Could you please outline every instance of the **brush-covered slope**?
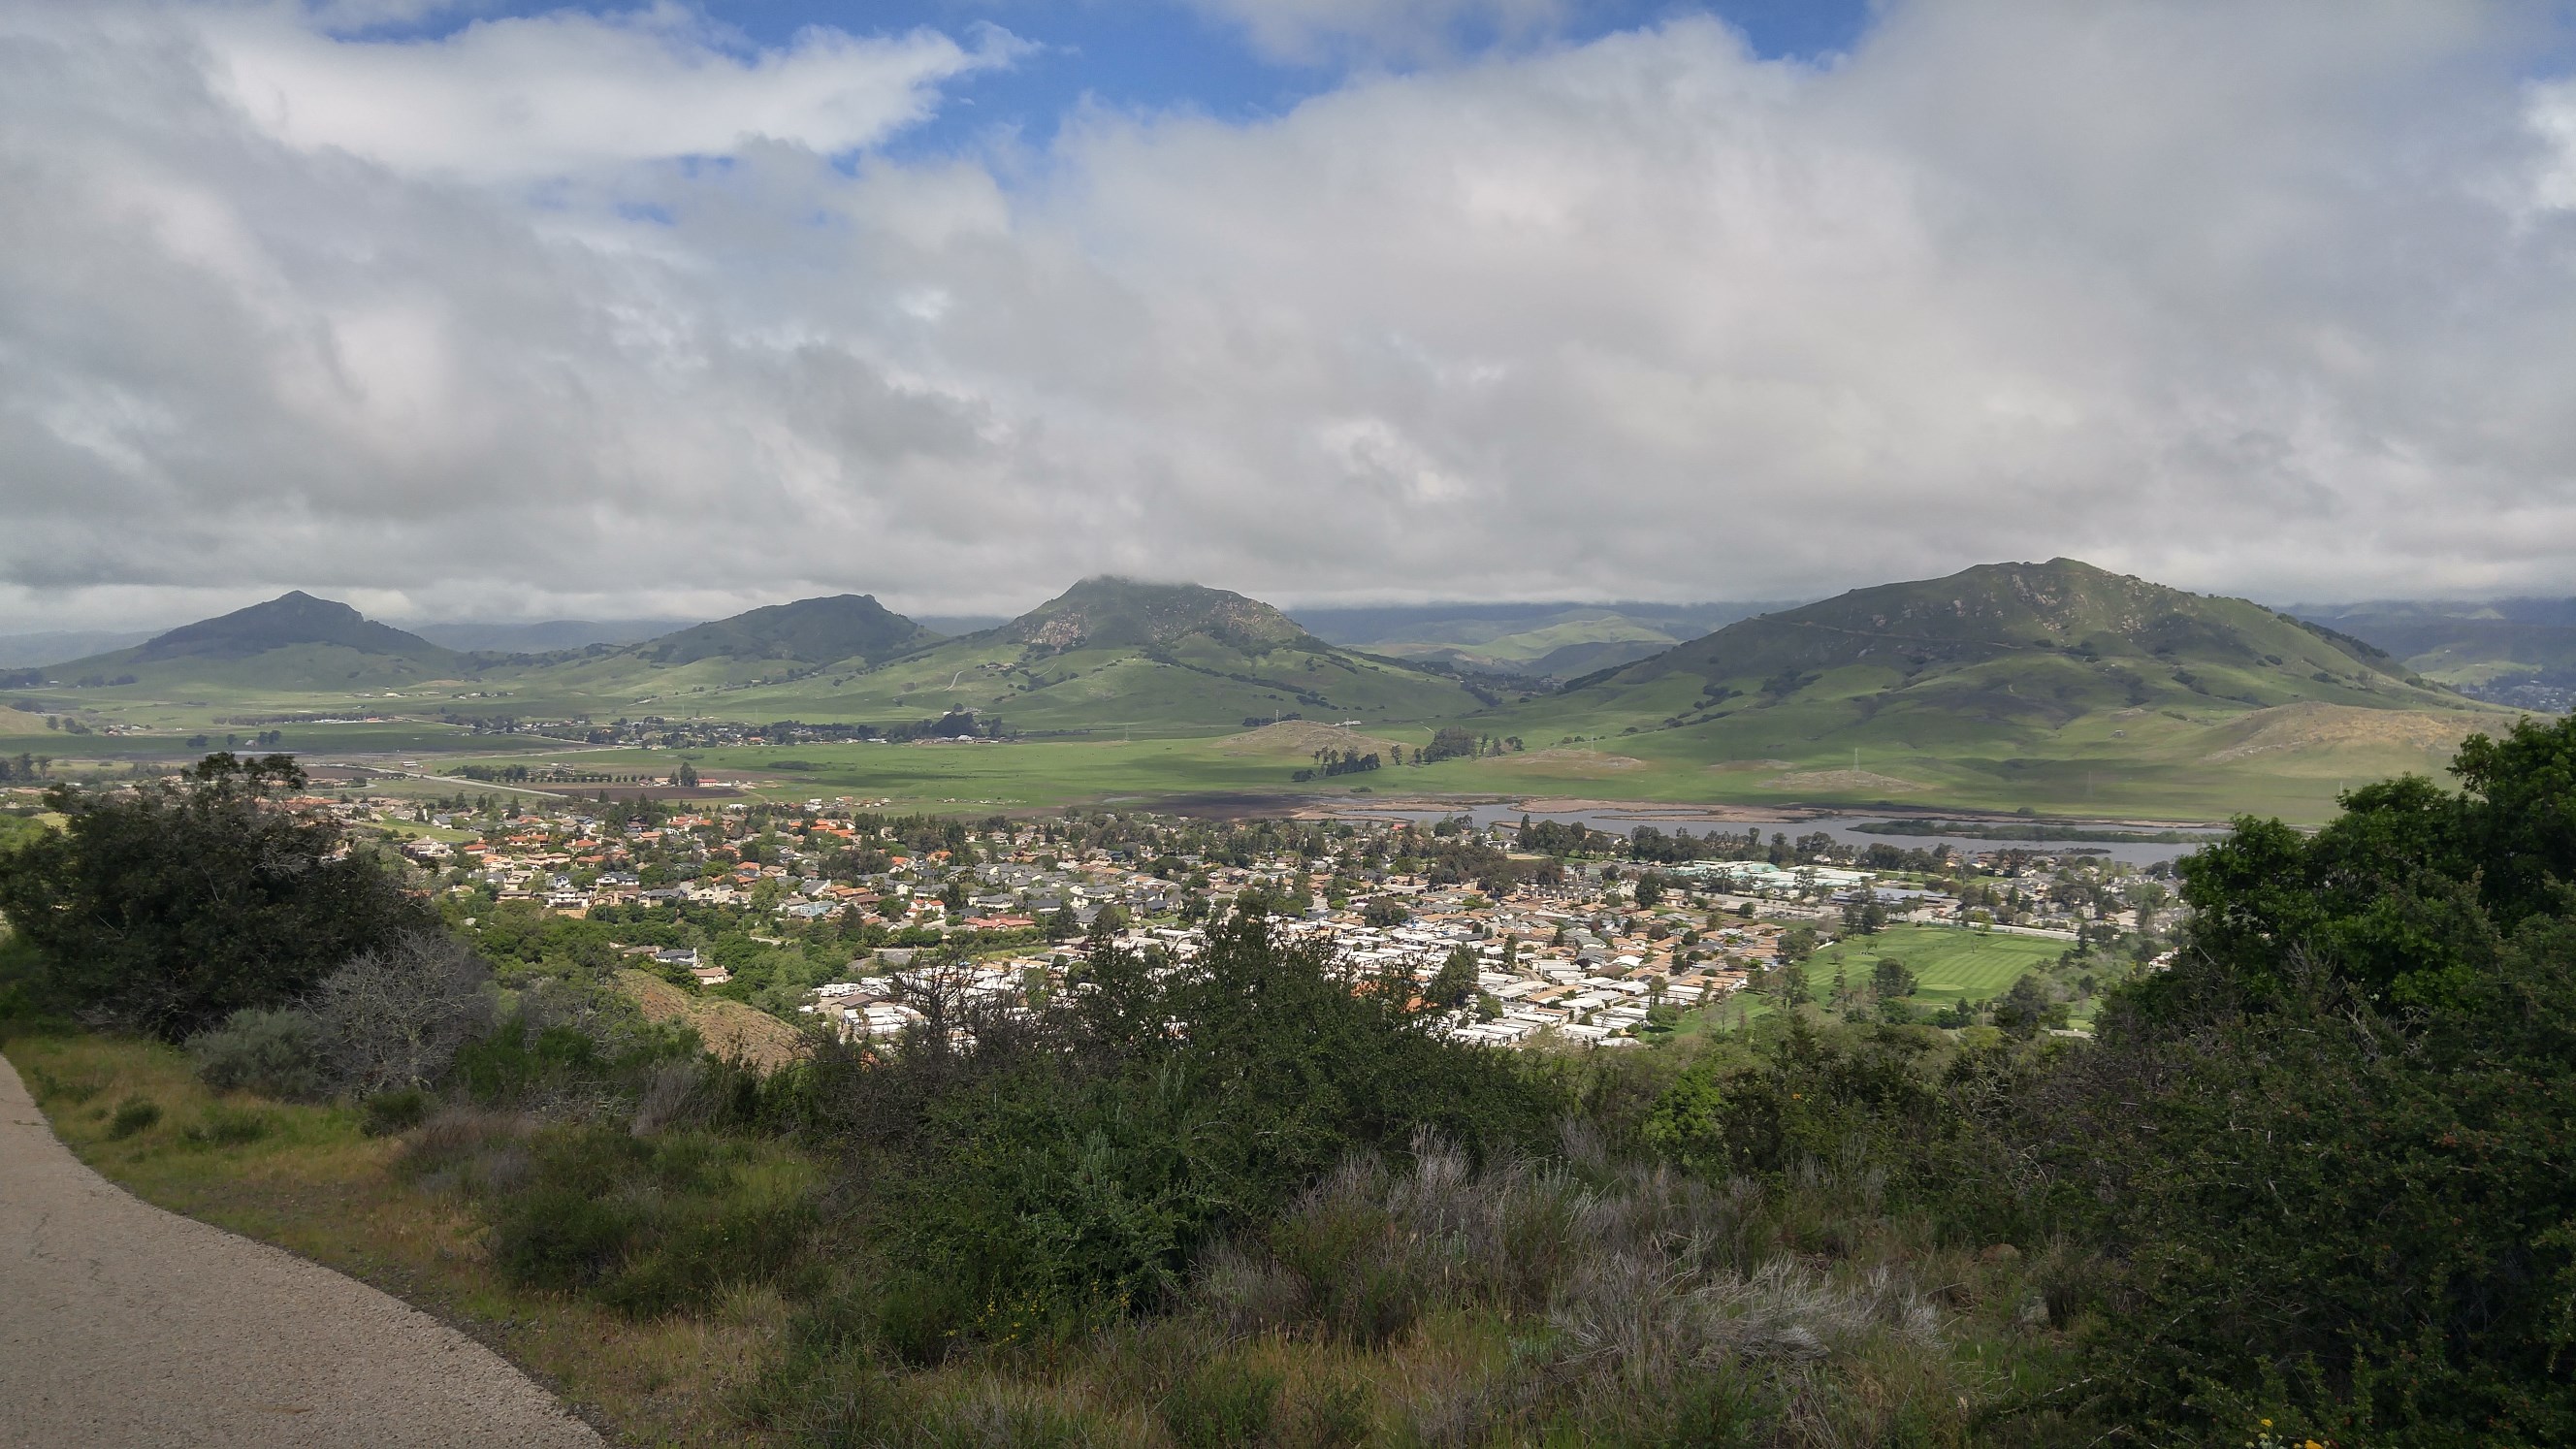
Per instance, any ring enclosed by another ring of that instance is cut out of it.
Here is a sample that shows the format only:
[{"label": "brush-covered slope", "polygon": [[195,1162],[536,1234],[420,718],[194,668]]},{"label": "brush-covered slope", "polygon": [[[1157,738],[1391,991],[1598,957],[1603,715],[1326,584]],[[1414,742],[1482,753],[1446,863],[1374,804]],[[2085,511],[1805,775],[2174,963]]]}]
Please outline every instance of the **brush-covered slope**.
[{"label": "brush-covered slope", "polygon": [[876,668],[799,681],[794,686],[729,694],[718,708],[752,717],[893,720],[971,709],[1024,731],[1132,729],[1160,733],[1234,732],[1247,721],[1290,715],[1382,723],[1419,722],[1469,713],[1488,704],[1453,679],[1422,669],[1339,650],[1317,639],[1270,605],[1220,589],[1102,577],[1083,580],[1062,595],[995,629],[938,644]]},{"label": "brush-covered slope", "polygon": [[690,627],[632,646],[636,656],[658,665],[684,665],[719,657],[752,660],[790,660],[810,664],[877,663],[932,641],[937,637],[914,621],[884,608],[873,596],[843,594],[754,609],[736,616]]},{"label": "brush-covered slope", "polygon": [[1321,643],[1273,606],[1231,592],[1190,584],[1155,584],[1102,575],[1080,581],[1063,594],[994,631],[1002,638],[1036,651],[1059,653],[1118,649],[1167,650],[1190,647],[1195,640],[1249,653]]},{"label": "brush-covered slope", "polygon": [[270,601],[168,631],[134,647],[59,665],[51,672],[68,683],[89,680],[131,681],[130,688],[192,685],[326,693],[463,675],[474,667],[471,659],[407,632],[369,619],[348,605],[295,591]]},{"label": "brush-covered slope", "polygon": [[1680,730],[1702,735],[1720,757],[1797,745],[1895,743],[1915,748],[1997,749],[2032,744],[2087,718],[2132,711],[2239,712],[2309,702],[2374,709],[2459,710],[2472,707],[2455,694],[2419,680],[2389,656],[2346,635],[2240,600],[2200,596],[2060,558],[2046,563],[1984,565],[1947,578],[1861,589],[1802,608],[1745,620],[1649,659],[1583,679],[1528,713],[1536,731],[1560,722],[1588,730]]}]

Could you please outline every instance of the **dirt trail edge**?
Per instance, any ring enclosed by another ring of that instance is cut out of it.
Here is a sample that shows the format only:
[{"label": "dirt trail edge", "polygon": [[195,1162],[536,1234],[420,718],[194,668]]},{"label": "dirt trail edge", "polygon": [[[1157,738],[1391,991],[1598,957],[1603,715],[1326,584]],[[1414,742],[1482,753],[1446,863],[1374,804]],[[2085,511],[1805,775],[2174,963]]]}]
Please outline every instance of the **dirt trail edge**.
[{"label": "dirt trail edge", "polygon": [[145,1204],[82,1165],[53,1134],[6,1058],[0,1058],[0,1446],[88,1446],[601,1446],[603,1440],[518,1369],[460,1332],[368,1286],[274,1248]]}]

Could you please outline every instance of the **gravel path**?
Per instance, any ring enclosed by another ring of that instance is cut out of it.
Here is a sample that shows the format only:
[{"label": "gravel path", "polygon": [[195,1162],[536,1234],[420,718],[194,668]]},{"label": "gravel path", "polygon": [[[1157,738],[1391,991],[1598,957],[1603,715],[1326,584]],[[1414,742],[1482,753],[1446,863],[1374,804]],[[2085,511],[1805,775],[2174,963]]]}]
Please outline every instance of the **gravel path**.
[{"label": "gravel path", "polygon": [[82,1446],[601,1446],[599,1437],[520,1371],[461,1333],[374,1289],[285,1252],[145,1204],[85,1167],[56,1139],[7,1060],[0,1058],[0,1446]]}]

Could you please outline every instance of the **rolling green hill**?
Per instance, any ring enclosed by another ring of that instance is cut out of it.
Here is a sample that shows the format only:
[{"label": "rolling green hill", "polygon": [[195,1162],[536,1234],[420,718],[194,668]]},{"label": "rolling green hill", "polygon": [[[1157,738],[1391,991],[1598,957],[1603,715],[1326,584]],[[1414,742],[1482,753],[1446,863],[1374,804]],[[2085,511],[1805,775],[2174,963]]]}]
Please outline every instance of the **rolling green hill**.
[{"label": "rolling green hill", "polygon": [[790,660],[819,665],[849,662],[870,665],[931,643],[938,637],[912,620],[884,609],[873,596],[845,594],[759,608],[727,619],[701,624],[631,646],[629,653],[658,665],[688,664],[716,657],[756,660]]},{"label": "rolling green hill", "polygon": [[270,601],[168,631],[133,647],[52,666],[47,674],[75,687],[144,689],[297,690],[357,694],[388,686],[472,673],[478,660],[369,619],[350,606],[295,591]]},{"label": "rolling green hill", "polygon": [[995,629],[941,642],[878,667],[734,692],[723,707],[749,718],[897,720],[969,709],[1023,731],[1205,733],[1238,730],[1244,721],[1296,715],[1380,724],[1425,722],[1478,710],[1491,702],[1437,672],[1341,650],[1320,641],[1270,605],[1222,590],[1103,577],[1083,580],[1057,598]]},{"label": "rolling green hill", "polygon": [[2060,558],[2044,564],[1987,564],[1944,579],[1864,588],[1802,608],[1745,620],[1649,659],[1577,680],[1551,706],[1589,716],[1625,714],[1629,722],[1681,729],[1731,718],[1745,724],[1783,710],[1843,728],[1869,727],[1884,735],[2051,731],[2095,710],[2233,705],[2251,709],[2309,701],[2373,708],[2456,708],[2457,695],[2421,680],[2384,653],[2347,636],[2244,601],[2204,597]]},{"label": "rolling green hill", "polygon": [[1731,794],[1901,800],[1915,794],[2064,805],[2150,783],[2163,793],[2211,798],[2204,786],[2290,766],[2332,777],[2342,765],[2434,769],[2460,734],[2499,723],[2499,713],[2421,679],[2369,644],[2245,601],[2198,596],[2061,558],[2047,563],[1984,565],[1944,579],[1885,585],[1737,623],[1652,658],[1577,681],[1555,696],[1486,716],[1477,727],[1555,746],[1517,767],[1536,776],[1589,774],[1585,756],[1625,759],[1631,772],[1684,768],[1735,776]]},{"label": "rolling green hill", "polygon": [[[60,668],[10,691],[21,721],[75,714],[101,757],[176,751],[178,741],[259,721],[287,724],[290,748],[362,751],[361,733],[395,751],[566,749],[561,735],[508,744],[488,728],[495,719],[801,721],[893,727],[963,712],[1024,740],[986,749],[797,746],[787,758],[878,794],[1027,803],[1119,795],[1424,793],[1755,804],[1898,805],[2210,819],[2248,808],[2318,818],[2344,784],[2404,771],[2440,771],[2464,735],[2511,724],[2512,712],[2461,697],[2348,634],[2243,601],[2194,595],[2066,560],[1983,566],[1944,579],[1887,585],[1751,618],[1548,692],[1497,693],[1492,680],[1330,644],[1266,603],[1207,587],[1090,578],[1022,617],[961,637],[941,637],[861,596],[799,601],[625,645],[538,656],[461,655],[299,594]],[[1314,741],[1246,727],[1299,718],[1334,728],[1316,739],[1399,741],[1417,752],[1441,725],[1462,724],[1479,749],[1432,764],[1297,783]],[[1475,649],[1540,661],[1579,645],[1556,633],[1621,627],[1602,610],[1467,620]],[[761,750],[708,758],[706,764],[758,772]],[[387,722],[344,727],[307,721],[347,713]],[[24,748],[68,742],[21,727]]]}]

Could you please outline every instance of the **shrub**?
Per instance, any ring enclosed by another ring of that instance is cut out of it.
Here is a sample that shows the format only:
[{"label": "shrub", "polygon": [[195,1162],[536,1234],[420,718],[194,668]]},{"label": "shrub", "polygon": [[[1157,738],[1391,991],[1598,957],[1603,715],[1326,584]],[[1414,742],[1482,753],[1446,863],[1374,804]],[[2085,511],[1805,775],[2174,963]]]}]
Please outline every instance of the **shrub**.
[{"label": "shrub", "polygon": [[261,1140],[269,1134],[275,1124],[269,1114],[254,1109],[234,1107],[223,1103],[214,1103],[207,1107],[198,1123],[182,1130],[182,1138],[191,1145],[202,1147],[223,1147],[244,1145]]},{"label": "shrub", "polygon": [[413,932],[356,954],[325,977],[309,1003],[336,1082],[360,1092],[426,1088],[443,1077],[461,1047],[491,1031],[495,1001],[490,967],[471,947],[441,932]]},{"label": "shrub", "polygon": [[506,1278],[523,1286],[575,1292],[640,1318],[707,1305],[734,1285],[783,1281],[806,1269],[808,1244],[816,1222],[810,1183],[784,1159],[744,1142],[687,1132],[646,1139],[600,1127],[561,1129],[541,1137],[524,1180],[492,1195],[492,1259]]},{"label": "shrub", "polygon": [[954,1275],[906,1271],[895,1273],[883,1287],[877,1300],[873,1326],[877,1339],[903,1363],[923,1367],[939,1364],[958,1344],[961,1334],[977,1321],[981,1306],[968,1283]]},{"label": "shrub", "polygon": [[157,1103],[139,1096],[125,1098],[117,1107],[109,1123],[109,1136],[114,1139],[125,1139],[150,1129],[161,1121],[164,1111]]},{"label": "shrub", "polygon": [[252,1008],[237,1011],[221,1025],[191,1037],[186,1044],[201,1080],[218,1091],[245,1090],[280,1100],[307,1101],[327,1096],[333,1086],[324,1055],[321,1027],[310,1013],[296,1007]]},{"label": "shrub", "polygon": [[1212,928],[1208,950],[1190,968],[1159,973],[1135,956],[1098,943],[1084,966],[1086,990],[1034,1020],[978,1010],[964,999],[926,993],[919,1003],[931,1022],[890,1057],[825,1066],[839,1127],[861,1154],[854,1175],[879,1184],[872,1208],[898,1260],[967,1285],[978,1315],[954,1330],[968,1337],[1008,1338],[1079,1331],[1168,1301],[1195,1256],[1218,1237],[1260,1224],[1352,1148],[1399,1143],[1429,1125],[1484,1150],[1543,1139],[1557,1095],[1504,1056],[1431,1037],[1408,982],[1355,982],[1339,974],[1324,947],[1275,943],[1264,921],[1238,917]]},{"label": "shrub", "polygon": [[183,1041],[246,1008],[276,1007],[301,996],[351,955],[436,923],[425,905],[404,895],[399,878],[367,851],[346,851],[339,827],[323,817],[278,808],[277,797],[302,786],[303,774],[287,756],[244,761],[226,753],[209,756],[176,785],[150,781],[116,794],[56,788],[46,800],[69,821],[0,856],[0,910],[44,959],[43,988],[83,1017]]},{"label": "shrub", "polygon": [[1235,1362],[1212,1360],[1183,1375],[1162,1397],[1159,1410],[1175,1441],[1186,1449],[1223,1449],[1264,1443],[1270,1436],[1282,1387],[1281,1375]]},{"label": "shrub", "polygon": [[376,1094],[363,1100],[361,1128],[365,1135],[373,1137],[390,1136],[418,1127],[427,1119],[434,1102],[429,1093],[417,1088],[405,1088]]}]

